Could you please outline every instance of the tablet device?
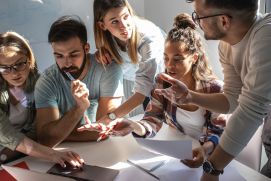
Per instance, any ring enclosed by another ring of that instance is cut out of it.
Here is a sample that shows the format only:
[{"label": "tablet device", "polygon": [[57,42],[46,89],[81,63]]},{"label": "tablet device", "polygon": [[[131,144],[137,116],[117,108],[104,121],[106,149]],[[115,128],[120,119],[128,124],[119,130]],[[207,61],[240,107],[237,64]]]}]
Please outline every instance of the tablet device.
[{"label": "tablet device", "polygon": [[120,170],[116,170],[102,167],[89,165],[84,164],[82,168],[74,167],[73,166],[69,164],[64,168],[58,164],[55,164],[47,173],[53,174],[56,175],[60,175],[66,177],[72,178],[78,181],[101,181],[99,180],[108,181],[113,181],[118,174]]},{"label": "tablet device", "polygon": [[[65,177],[43,173],[35,171],[33,171],[21,168],[4,165],[2,163],[1,167],[5,169],[8,173],[14,177],[14,178],[16,178],[11,180],[26,181],[34,180],[41,181],[62,181],[75,181],[76,179],[69,178]],[[2,178],[2,176],[0,180],[7,180],[9,179]]]}]

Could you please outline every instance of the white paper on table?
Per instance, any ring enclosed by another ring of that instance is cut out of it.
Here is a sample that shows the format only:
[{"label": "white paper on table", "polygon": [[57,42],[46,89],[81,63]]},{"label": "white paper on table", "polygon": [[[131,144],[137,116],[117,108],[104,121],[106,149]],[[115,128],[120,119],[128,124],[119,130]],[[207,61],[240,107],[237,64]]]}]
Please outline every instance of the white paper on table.
[{"label": "white paper on table", "polygon": [[119,174],[118,175],[115,179],[115,181],[128,181],[126,180],[133,181],[142,181],[140,180],[147,181],[156,181],[158,180],[148,174],[137,168],[126,163],[127,166],[126,167],[121,169]]},{"label": "white paper on table", "polygon": [[52,181],[74,181],[76,180],[66,177],[64,177],[50,174],[38,172],[37,171],[33,171],[16,167],[9,166],[5,165],[1,165],[2,167],[3,168],[17,180],[20,181],[28,181],[32,180],[45,181],[51,180]]},{"label": "white paper on table", "polygon": [[129,157],[128,160],[129,161],[145,169],[150,172],[151,172],[159,167],[163,166],[171,157],[165,156],[167,155],[162,155],[157,153],[151,152],[145,149],[140,149],[139,151]]},{"label": "white paper on table", "polygon": [[192,140],[159,140],[140,138],[135,138],[138,144],[142,146],[142,147],[151,151],[166,155],[172,157],[179,159],[192,159]]},{"label": "white paper on table", "polygon": [[[162,181],[177,181],[181,180],[190,181],[200,180],[200,179],[202,175],[203,171],[202,167],[196,168],[190,168],[181,163],[179,160],[175,159],[171,159],[170,161],[166,163],[167,164],[162,167],[161,167],[153,172],[153,174],[157,175],[160,179]],[[230,181],[228,180],[237,181],[245,181],[245,180],[235,168],[230,165],[224,169],[224,172],[219,178],[220,181]]]},{"label": "white paper on table", "polygon": [[[171,158],[173,157],[168,157],[167,162],[162,166],[152,172],[150,172],[160,178],[161,181],[178,181],[182,180],[189,181],[193,181],[200,180],[200,179],[202,175],[203,171],[202,167],[196,168],[190,168],[185,165],[181,163],[179,159]],[[117,181],[125,181],[123,180],[135,181],[140,180],[153,181],[157,180],[146,173],[135,167],[131,166],[129,167],[124,168],[126,169],[122,169],[116,180]],[[245,181],[245,178],[243,178],[234,166],[233,166],[231,162],[224,170],[224,173],[219,177],[220,181],[230,181],[228,180],[237,181]]]}]

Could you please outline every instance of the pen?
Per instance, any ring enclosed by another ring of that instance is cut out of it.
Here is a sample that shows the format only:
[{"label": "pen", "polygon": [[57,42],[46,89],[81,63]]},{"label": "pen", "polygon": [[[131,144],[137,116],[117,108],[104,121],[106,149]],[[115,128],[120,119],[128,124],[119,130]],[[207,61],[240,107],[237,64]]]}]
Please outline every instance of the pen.
[{"label": "pen", "polygon": [[[65,73],[70,80],[70,81],[74,81],[75,80],[73,76],[68,72],[65,72]],[[84,119],[85,119],[85,116],[87,116],[87,112],[85,110],[83,117],[83,121],[81,121],[81,125],[83,125],[87,123]]]},{"label": "pen", "polygon": [[70,81],[74,81],[75,79],[74,78],[69,72],[65,72],[65,73],[70,80]]},{"label": "pen", "polygon": [[100,134],[102,135],[98,137],[97,142],[101,141],[102,139],[106,138],[106,135],[104,134]]},{"label": "pen", "polygon": [[146,169],[136,164],[129,160],[126,161],[133,166],[134,166],[144,172],[148,174],[158,180],[160,180],[160,178],[155,175],[151,173],[149,173],[151,172]]},{"label": "pen", "polygon": [[165,160],[161,161],[161,162],[150,169],[149,172],[152,172],[161,167],[164,165],[166,165],[164,164],[168,161]]},{"label": "pen", "polygon": [[107,127],[106,129],[108,129],[98,137],[97,142],[101,141],[101,140],[106,138],[107,134],[109,133],[111,129]]}]

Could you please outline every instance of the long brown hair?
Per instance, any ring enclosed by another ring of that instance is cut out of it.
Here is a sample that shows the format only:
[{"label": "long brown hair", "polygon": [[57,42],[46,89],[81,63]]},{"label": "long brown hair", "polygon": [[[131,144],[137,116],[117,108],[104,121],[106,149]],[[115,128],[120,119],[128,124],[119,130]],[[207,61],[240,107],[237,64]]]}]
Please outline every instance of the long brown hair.
[{"label": "long brown hair", "polygon": [[[115,61],[119,64],[123,63],[122,57],[120,55],[117,48],[118,45],[116,43],[113,36],[108,30],[105,31],[99,27],[99,22],[103,21],[103,19],[106,14],[110,9],[115,8],[123,7],[127,7],[131,16],[134,17],[136,16],[132,8],[128,2],[127,0],[94,0],[93,8],[94,12],[94,25],[93,23],[95,41],[96,47],[100,54],[104,54],[104,50],[107,50]],[[136,64],[138,61],[137,51],[138,35],[137,29],[135,26],[132,33],[132,37],[128,40],[128,54],[131,59],[132,63]]]},{"label": "long brown hair", "polygon": [[195,80],[211,80],[215,78],[216,78],[210,66],[209,67],[208,59],[205,52],[200,35],[199,34],[196,30],[196,26],[193,21],[190,15],[189,15],[185,13],[181,13],[175,17],[174,22],[173,28],[170,30],[168,34],[165,42],[169,41],[174,42],[178,42],[180,43],[180,47],[182,47],[182,52],[186,52],[190,54],[191,55],[195,53],[198,53],[198,58],[196,62],[192,65],[192,75]]},{"label": "long brown hair", "polygon": [[[30,71],[29,75],[26,80],[26,84],[25,84],[23,89],[27,92],[33,92],[36,81],[38,77],[39,76],[35,58],[31,48],[29,44],[26,39],[22,36],[15,32],[6,32],[1,34],[0,35],[0,55],[7,56],[11,56],[19,53],[24,55],[27,57],[29,65],[30,65]],[[4,79],[0,73],[0,90],[2,91],[7,90],[7,83]]]}]

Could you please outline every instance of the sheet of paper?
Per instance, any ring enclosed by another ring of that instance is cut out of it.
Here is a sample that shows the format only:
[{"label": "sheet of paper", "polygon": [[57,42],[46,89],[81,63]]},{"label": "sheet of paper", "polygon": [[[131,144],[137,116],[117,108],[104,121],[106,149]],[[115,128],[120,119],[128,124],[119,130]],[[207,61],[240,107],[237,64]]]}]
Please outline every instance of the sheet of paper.
[{"label": "sheet of paper", "polygon": [[147,170],[150,171],[154,170],[155,168],[159,166],[159,167],[163,165],[160,164],[165,164],[170,157],[163,155],[157,153],[151,152],[145,149],[140,149],[140,150],[128,158],[129,161],[134,163]]},{"label": "sheet of paper", "polygon": [[121,169],[119,174],[116,178],[115,181],[142,181],[156,181],[158,180],[148,174],[139,169],[138,168],[131,165],[127,163],[126,162],[126,167],[122,169]]},{"label": "sheet of paper", "polygon": [[140,146],[141,145],[144,148],[149,150],[155,152],[169,156],[180,159],[192,159],[192,140],[156,140],[152,139],[136,138],[136,140]]},{"label": "sheet of paper", "polygon": [[[163,167],[161,167],[152,173],[159,177],[161,181],[177,181],[181,180],[190,181],[200,180],[201,177],[203,172],[202,167],[196,168],[190,168],[181,163],[178,159],[173,158],[165,164]],[[224,169],[224,173],[219,177],[220,181],[228,181],[230,180],[234,181],[236,180],[241,181],[245,181],[245,180],[239,173],[235,168],[230,165]]]},{"label": "sheet of paper", "polygon": [[74,181],[76,180],[65,177],[57,176],[44,173],[37,172],[15,167],[5,165],[1,165],[2,167],[3,168],[11,174],[16,180],[21,181],[37,180],[40,181],[47,181],[49,180],[53,181],[57,180],[58,181]]}]

